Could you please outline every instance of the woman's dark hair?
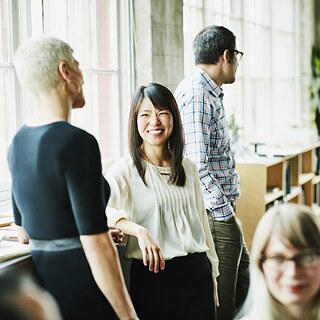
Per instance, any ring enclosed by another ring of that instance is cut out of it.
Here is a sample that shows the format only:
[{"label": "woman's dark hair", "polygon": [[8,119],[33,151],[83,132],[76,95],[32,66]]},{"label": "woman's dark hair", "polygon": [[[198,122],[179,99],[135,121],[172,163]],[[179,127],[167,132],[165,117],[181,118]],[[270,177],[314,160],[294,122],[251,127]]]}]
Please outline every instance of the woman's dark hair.
[{"label": "woman's dark hair", "polygon": [[215,64],[218,62],[219,58],[224,52],[226,50],[230,50],[230,61],[233,61],[234,57],[234,51],[232,51],[236,49],[236,38],[232,32],[228,29],[222,26],[211,25],[206,27],[197,34],[194,40],[193,45],[193,49],[195,64],[207,64],[205,65]]},{"label": "woman's dark hair", "polygon": [[172,114],[173,120],[173,130],[168,142],[168,149],[171,155],[171,160],[172,166],[169,183],[179,186],[185,186],[186,177],[184,169],[182,164],[184,144],[181,119],[178,107],[175,98],[169,89],[162,85],[157,83],[151,83],[146,86],[139,87],[134,96],[131,107],[129,118],[128,132],[129,150],[131,156],[140,176],[146,185],[145,176],[146,167],[143,161],[143,152],[141,148],[143,141],[138,131],[137,119],[140,106],[144,98],[149,98],[153,105],[158,110],[168,110]]}]

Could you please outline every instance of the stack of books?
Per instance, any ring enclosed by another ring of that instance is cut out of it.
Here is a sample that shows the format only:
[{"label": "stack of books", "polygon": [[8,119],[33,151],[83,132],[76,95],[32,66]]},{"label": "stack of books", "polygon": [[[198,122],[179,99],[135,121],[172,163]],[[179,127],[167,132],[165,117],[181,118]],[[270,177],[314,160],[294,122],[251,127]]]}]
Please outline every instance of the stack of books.
[{"label": "stack of books", "polygon": [[11,223],[7,226],[1,227],[0,230],[0,262],[16,258],[22,256],[30,254],[30,248],[28,244],[22,244],[18,242],[18,237],[14,227]]}]

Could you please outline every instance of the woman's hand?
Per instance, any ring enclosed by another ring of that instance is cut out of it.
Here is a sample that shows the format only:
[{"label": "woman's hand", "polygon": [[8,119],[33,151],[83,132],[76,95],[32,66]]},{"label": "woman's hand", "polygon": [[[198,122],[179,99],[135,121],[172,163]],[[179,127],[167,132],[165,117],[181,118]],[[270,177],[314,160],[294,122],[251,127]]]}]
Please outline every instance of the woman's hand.
[{"label": "woman's hand", "polygon": [[160,270],[164,270],[165,266],[165,260],[160,247],[146,228],[140,225],[128,220],[125,218],[120,218],[116,223],[116,227],[123,231],[126,234],[136,237],[138,241],[138,244],[142,253],[143,263],[145,266],[149,266],[149,271],[156,273]]},{"label": "woman's hand", "polygon": [[142,227],[137,236],[138,241],[140,249],[141,249],[143,257],[143,264],[147,267],[149,263],[149,271],[156,273],[160,270],[164,270],[165,266],[165,260],[164,258],[160,247],[153,238],[148,230]]},{"label": "woman's hand", "polygon": [[23,244],[29,244],[29,237],[27,233],[23,227],[16,225],[15,224],[15,228],[18,236],[18,241]]},{"label": "woman's hand", "polygon": [[114,242],[117,243],[121,243],[123,239],[123,233],[120,229],[115,227],[109,226],[109,231],[111,235]]}]

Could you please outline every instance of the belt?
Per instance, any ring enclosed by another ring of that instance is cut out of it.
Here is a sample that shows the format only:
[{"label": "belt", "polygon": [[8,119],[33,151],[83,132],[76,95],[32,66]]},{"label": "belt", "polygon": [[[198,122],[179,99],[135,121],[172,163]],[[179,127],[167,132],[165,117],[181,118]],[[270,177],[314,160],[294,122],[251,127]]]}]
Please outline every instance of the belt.
[{"label": "belt", "polygon": [[[233,215],[230,219],[226,220],[225,220],[222,222],[228,223],[232,223],[236,221],[235,215],[234,217]],[[235,214],[236,212],[236,204],[233,202],[229,202],[234,212]],[[214,220],[214,217],[212,213],[208,210],[207,209],[207,213],[208,215],[209,213]]]},{"label": "belt", "polygon": [[49,240],[44,240],[30,239],[30,249],[36,251],[61,251],[80,248],[82,247],[82,245],[79,238],[77,237],[73,237],[71,238],[65,238]]},{"label": "belt", "polygon": [[228,223],[232,223],[236,221],[236,220],[235,216],[232,216],[231,218],[223,222]]}]

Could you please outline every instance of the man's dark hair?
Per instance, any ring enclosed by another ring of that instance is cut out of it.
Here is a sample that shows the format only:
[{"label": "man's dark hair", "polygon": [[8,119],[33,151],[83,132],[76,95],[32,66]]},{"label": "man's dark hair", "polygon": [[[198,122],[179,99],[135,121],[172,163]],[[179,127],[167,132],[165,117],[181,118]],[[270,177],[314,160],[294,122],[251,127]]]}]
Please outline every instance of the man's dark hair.
[{"label": "man's dark hair", "polygon": [[207,64],[205,65],[215,64],[218,62],[220,55],[222,55],[227,48],[230,52],[230,57],[233,62],[234,54],[234,49],[236,49],[236,38],[232,32],[228,29],[222,26],[211,25],[206,27],[201,31],[197,35],[194,40],[193,45],[193,51],[196,65],[201,64]]}]

